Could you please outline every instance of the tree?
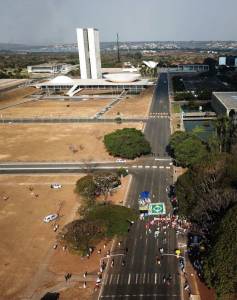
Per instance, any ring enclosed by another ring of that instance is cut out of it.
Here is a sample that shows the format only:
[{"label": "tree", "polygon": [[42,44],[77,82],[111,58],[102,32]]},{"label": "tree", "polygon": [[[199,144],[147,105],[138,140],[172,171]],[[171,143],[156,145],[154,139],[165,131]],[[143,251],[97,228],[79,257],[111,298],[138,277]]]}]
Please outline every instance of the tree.
[{"label": "tree", "polygon": [[234,135],[234,132],[236,128],[232,119],[227,117],[228,116],[220,116],[214,121],[214,125],[216,129],[216,133],[219,141],[219,149],[220,153],[223,152],[230,152],[231,149],[232,139]]},{"label": "tree", "polygon": [[115,236],[123,236],[127,234],[130,221],[136,221],[138,215],[131,209],[123,206],[107,204],[108,205],[96,205],[89,209],[83,219],[75,220],[69,224],[65,225],[61,232],[59,233],[58,238],[61,243],[67,245],[70,251],[82,254],[87,254],[89,247],[95,247],[100,240],[106,238],[112,238]]},{"label": "tree", "polygon": [[185,140],[176,146],[176,147],[174,151],[174,155],[176,162],[180,165],[185,167],[192,166],[193,166],[204,161],[204,160],[207,156],[207,150],[205,145],[196,137],[190,137]]},{"label": "tree", "polygon": [[93,176],[93,181],[96,187],[96,191],[97,195],[103,194],[106,201],[108,195],[112,189],[120,185],[121,183],[121,182],[117,174],[116,173],[102,172],[98,172],[100,173],[95,173]]},{"label": "tree", "polygon": [[74,252],[78,252],[84,255],[88,252],[89,247],[95,247],[100,240],[104,238],[107,229],[105,223],[101,220],[93,220],[84,219],[80,220],[75,220],[68,224],[64,226],[61,232],[59,233],[58,238],[63,244],[66,244],[69,250]]},{"label": "tree", "polygon": [[226,294],[230,297],[224,299],[237,299],[237,262],[236,258],[237,248],[236,238],[237,234],[237,205],[228,210],[224,216],[220,224],[213,233],[213,237],[208,255],[204,259],[204,274],[206,281],[210,286],[215,288],[217,295],[219,299],[223,299]]},{"label": "tree", "polygon": [[142,155],[145,155],[150,153],[151,152],[151,148],[149,143],[145,138],[144,134],[141,131],[134,128],[123,128],[125,129],[117,130],[109,134],[105,135],[104,139],[104,143],[106,148],[110,155],[117,156],[119,156],[123,158],[133,159]]},{"label": "tree", "polygon": [[88,175],[79,179],[76,183],[75,192],[84,198],[92,202],[94,202],[94,201],[96,194],[97,187],[93,179],[93,177],[92,175]]}]

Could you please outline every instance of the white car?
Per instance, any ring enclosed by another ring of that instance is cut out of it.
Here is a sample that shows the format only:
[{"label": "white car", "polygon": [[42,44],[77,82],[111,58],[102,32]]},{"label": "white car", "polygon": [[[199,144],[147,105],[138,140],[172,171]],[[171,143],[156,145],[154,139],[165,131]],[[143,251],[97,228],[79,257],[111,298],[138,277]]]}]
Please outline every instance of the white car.
[{"label": "white car", "polygon": [[59,189],[62,188],[62,185],[57,183],[53,183],[52,185],[51,183],[51,188],[55,189]]},{"label": "white car", "polygon": [[58,218],[58,214],[51,214],[46,216],[45,216],[43,220],[45,223],[48,223],[52,221],[57,219]]},{"label": "white car", "polygon": [[123,163],[125,163],[127,161],[123,159],[116,159],[116,162]]}]

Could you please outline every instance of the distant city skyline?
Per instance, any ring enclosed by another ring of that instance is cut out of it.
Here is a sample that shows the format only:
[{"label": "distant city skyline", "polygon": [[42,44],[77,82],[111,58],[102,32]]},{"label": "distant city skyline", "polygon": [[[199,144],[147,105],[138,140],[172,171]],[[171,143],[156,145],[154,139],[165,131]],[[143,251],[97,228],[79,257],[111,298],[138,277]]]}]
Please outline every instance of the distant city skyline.
[{"label": "distant city skyline", "polygon": [[223,0],[151,0],[147,1],[141,0],[122,0],[118,1],[114,0],[99,0],[101,1],[83,0],[23,0],[19,1],[11,0],[6,1],[0,0],[0,43],[17,43],[33,45],[41,45],[69,43],[76,43],[76,28],[81,27],[92,27],[100,29],[101,42],[107,42],[115,41],[117,32],[119,33],[121,41],[182,41],[237,40],[236,30],[237,24],[237,20],[235,16],[237,9],[237,0],[228,0],[224,2]]}]

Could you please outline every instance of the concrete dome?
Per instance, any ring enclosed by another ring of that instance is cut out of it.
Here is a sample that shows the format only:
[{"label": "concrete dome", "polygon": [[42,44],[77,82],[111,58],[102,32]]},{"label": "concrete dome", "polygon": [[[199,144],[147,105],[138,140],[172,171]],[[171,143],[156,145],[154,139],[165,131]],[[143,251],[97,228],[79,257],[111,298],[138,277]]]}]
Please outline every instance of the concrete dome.
[{"label": "concrete dome", "polygon": [[74,83],[73,79],[69,78],[71,77],[65,76],[58,76],[56,77],[49,82],[52,84],[60,85],[60,84],[64,85],[68,84],[70,85]]},{"label": "concrete dome", "polygon": [[107,80],[113,82],[121,83],[132,82],[138,80],[141,76],[140,74],[136,73],[114,73],[112,74],[105,74],[104,77]]},{"label": "concrete dome", "polygon": [[153,61],[143,61],[144,64],[148,67],[154,69],[156,66],[157,68],[158,63]]}]

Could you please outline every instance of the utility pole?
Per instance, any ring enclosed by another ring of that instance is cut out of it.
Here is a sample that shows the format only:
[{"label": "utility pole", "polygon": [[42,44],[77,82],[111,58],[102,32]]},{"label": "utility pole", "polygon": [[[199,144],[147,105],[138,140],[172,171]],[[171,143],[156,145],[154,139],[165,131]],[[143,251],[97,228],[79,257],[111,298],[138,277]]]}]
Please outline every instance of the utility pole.
[{"label": "utility pole", "polygon": [[117,61],[120,62],[120,57],[119,44],[119,35],[117,32]]}]

